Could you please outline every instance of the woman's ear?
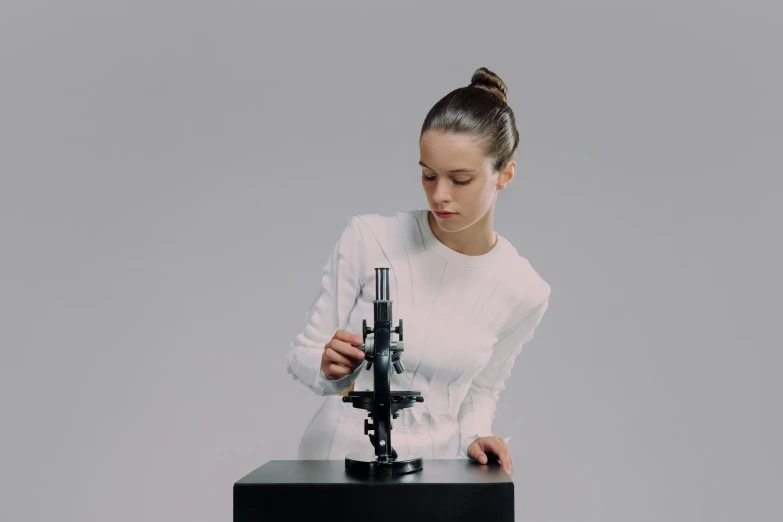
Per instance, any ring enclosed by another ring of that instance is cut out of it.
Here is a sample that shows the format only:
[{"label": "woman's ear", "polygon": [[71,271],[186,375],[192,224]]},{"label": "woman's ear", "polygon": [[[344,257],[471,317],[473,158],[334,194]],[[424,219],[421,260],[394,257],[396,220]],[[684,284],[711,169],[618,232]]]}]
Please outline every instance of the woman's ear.
[{"label": "woman's ear", "polygon": [[498,190],[504,190],[512,182],[515,177],[516,173],[516,162],[517,161],[513,160],[508,163],[500,174],[498,178],[497,185]]}]

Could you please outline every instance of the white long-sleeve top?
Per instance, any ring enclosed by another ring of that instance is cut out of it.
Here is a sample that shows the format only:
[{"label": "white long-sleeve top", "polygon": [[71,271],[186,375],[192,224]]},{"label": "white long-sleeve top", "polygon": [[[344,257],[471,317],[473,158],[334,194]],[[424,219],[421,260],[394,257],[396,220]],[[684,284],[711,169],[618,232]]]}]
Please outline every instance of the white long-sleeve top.
[{"label": "white long-sleeve top", "polygon": [[323,270],[320,291],[309,309],[304,330],[293,339],[287,359],[288,372],[318,395],[339,395],[355,384],[355,391],[373,390],[373,371],[365,371],[366,360],[351,374],[337,380],[328,380],[320,369],[324,347],[340,329],[361,335],[363,319],[371,327],[374,323],[373,308],[376,280],[375,268],[388,267],[393,328],[402,319],[405,348],[402,354],[404,373],[391,372],[391,390],[415,390],[422,394],[425,402],[414,404],[411,412],[418,423],[426,415],[430,423],[436,423],[445,418],[457,419],[460,430],[460,455],[467,458],[467,446],[478,437],[492,436],[492,425],[498,400],[523,345],[530,341],[547,308],[551,288],[507,240],[498,234],[496,246],[485,255],[472,256],[459,253],[440,242],[429,227],[428,210],[414,210],[390,216],[367,214],[351,217]]}]

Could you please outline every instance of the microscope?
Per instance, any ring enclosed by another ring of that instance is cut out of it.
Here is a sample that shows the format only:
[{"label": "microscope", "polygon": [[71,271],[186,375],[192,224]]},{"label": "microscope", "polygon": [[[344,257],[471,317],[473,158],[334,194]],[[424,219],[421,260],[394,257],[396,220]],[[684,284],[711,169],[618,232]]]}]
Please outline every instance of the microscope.
[{"label": "microscope", "polygon": [[[353,402],[353,407],[368,410],[368,418],[364,419],[364,433],[368,435],[374,449],[374,454],[361,452],[349,453],[345,459],[345,468],[349,473],[359,476],[390,476],[401,475],[420,471],[423,466],[421,455],[398,453],[392,446],[391,432],[392,428],[391,419],[399,417],[399,410],[411,407],[417,402],[425,400],[418,391],[390,391],[391,367],[399,374],[405,372],[401,359],[401,354],[404,350],[403,339],[403,323],[401,318],[397,327],[392,328],[392,302],[389,298],[389,268],[375,268],[376,276],[376,298],[374,302],[374,327],[367,327],[367,319],[363,320],[362,335],[365,343],[359,348],[365,352],[366,369],[374,371],[374,391],[353,391],[343,398],[343,402]],[[392,341],[392,333],[397,333],[398,341]]]}]

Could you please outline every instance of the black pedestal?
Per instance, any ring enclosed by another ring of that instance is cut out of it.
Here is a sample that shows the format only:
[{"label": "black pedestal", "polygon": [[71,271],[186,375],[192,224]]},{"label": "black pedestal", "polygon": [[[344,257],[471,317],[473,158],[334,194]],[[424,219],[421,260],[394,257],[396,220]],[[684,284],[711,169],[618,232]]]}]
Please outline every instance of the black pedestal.
[{"label": "black pedestal", "polygon": [[345,470],[345,460],[272,460],[258,468],[234,484],[233,497],[233,522],[312,521],[425,522],[445,521],[456,522],[514,522],[514,489],[512,480],[497,462],[483,465],[469,459],[424,459],[422,471],[400,476],[356,477]]}]

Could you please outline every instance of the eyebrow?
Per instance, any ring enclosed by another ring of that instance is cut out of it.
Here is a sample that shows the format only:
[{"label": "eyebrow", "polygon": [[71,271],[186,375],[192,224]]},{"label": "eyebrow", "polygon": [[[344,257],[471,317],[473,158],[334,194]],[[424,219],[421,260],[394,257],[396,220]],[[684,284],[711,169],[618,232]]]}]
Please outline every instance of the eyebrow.
[{"label": "eyebrow", "polygon": [[[451,173],[476,173],[476,169],[469,169],[463,168],[461,169],[455,169],[448,171]],[[435,170],[431,168],[426,165],[421,161],[419,161],[419,165],[434,171]]]}]

